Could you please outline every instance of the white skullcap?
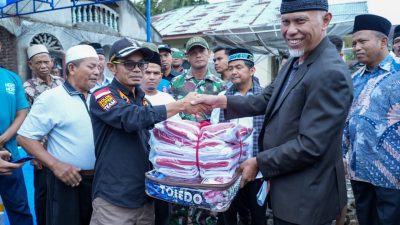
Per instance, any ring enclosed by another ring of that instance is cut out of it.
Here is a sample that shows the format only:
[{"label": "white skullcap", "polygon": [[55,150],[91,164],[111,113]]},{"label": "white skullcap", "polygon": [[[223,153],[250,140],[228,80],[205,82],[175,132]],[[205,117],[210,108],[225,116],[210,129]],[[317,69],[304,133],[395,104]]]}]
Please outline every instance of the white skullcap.
[{"label": "white skullcap", "polygon": [[94,57],[94,58],[98,58],[98,54],[97,53],[93,47],[89,45],[77,45],[68,49],[65,55],[65,64],[67,64],[72,61],[80,59]]},{"label": "white skullcap", "polygon": [[33,45],[29,47],[28,47],[27,51],[28,59],[30,59],[34,56],[41,53],[49,53],[49,52],[45,45],[40,44],[36,44],[34,45]]}]

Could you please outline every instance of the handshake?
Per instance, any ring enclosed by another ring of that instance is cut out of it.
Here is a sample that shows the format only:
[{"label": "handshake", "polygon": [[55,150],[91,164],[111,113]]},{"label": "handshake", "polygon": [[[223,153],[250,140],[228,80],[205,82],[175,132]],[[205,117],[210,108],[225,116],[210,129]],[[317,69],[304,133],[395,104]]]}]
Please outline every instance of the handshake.
[{"label": "handshake", "polygon": [[226,96],[222,95],[215,95],[199,94],[194,92],[190,92],[190,93],[180,100],[179,101],[182,105],[181,111],[186,113],[200,115],[210,111],[215,108],[226,108],[226,103],[227,101]]}]

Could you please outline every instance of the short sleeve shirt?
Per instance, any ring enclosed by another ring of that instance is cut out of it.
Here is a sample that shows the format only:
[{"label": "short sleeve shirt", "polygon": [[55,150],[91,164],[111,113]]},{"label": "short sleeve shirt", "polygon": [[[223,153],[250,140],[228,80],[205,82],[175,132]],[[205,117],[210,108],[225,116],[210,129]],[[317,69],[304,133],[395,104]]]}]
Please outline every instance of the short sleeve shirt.
[{"label": "short sleeve shirt", "polygon": [[[21,79],[18,75],[12,72],[0,67],[0,101],[1,105],[0,116],[0,134],[2,134],[7,130],[14,120],[16,116],[17,111],[25,109],[29,107],[29,104],[26,98]],[[19,157],[17,149],[17,143],[15,137],[14,137],[5,144],[5,148],[9,150],[12,154],[14,159],[15,158]]]}]

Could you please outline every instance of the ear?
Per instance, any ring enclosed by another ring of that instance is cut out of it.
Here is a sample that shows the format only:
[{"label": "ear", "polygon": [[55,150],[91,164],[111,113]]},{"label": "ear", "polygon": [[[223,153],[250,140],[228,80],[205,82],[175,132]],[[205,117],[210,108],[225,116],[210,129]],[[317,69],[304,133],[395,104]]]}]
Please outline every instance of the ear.
[{"label": "ear", "polygon": [[74,71],[76,68],[76,67],[73,63],[69,63],[67,66],[69,73],[69,75],[72,75]]},{"label": "ear", "polygon": [[32,64],[30,60],[28,60],[27,63],[31,71],[32,71]]},{"label": "ear", "polygon": [[114,76],[115,76],[116,72],[117,72],[116,65],[110,62],[107,63],[107,68],[111,71]]},{"label": "ear", "polygon": [[326,31],[328,28],[330,22],[332,18],[332,14],[330,12],[326,12],[324,16],[323,17],[323,31]]},{"label": "ear", "polygon": [[387,47],[388,45],[388,39],[389,38],[385,37],[381,39],[381,48],[383,49]]},{"label": "ear", "polygon": [[254,65],[250,70],[252,76],[254,76],[254,75],[256,71],[256,67]]}]

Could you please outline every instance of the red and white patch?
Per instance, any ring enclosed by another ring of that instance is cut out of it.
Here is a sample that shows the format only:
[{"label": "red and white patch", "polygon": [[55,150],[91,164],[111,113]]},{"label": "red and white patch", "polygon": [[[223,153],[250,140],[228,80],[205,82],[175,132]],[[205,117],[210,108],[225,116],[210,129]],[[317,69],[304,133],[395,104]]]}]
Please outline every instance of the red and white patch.
[{"label": "red and white patch", "polygon": [[101,108],[105,111],[109,111],[110,109],[116,105],[117,105],[117,101],[111,94],[107,94],[97,101],[97,102]]},{"label": "red and white patch", "polygon": [[111,90],[110,92],[109,88],[105,88],[103,89],[102,89],[93,93],[93,96],[94,94],[96,100],[100,99],[101,98],[106,95],[111,94]]}]

